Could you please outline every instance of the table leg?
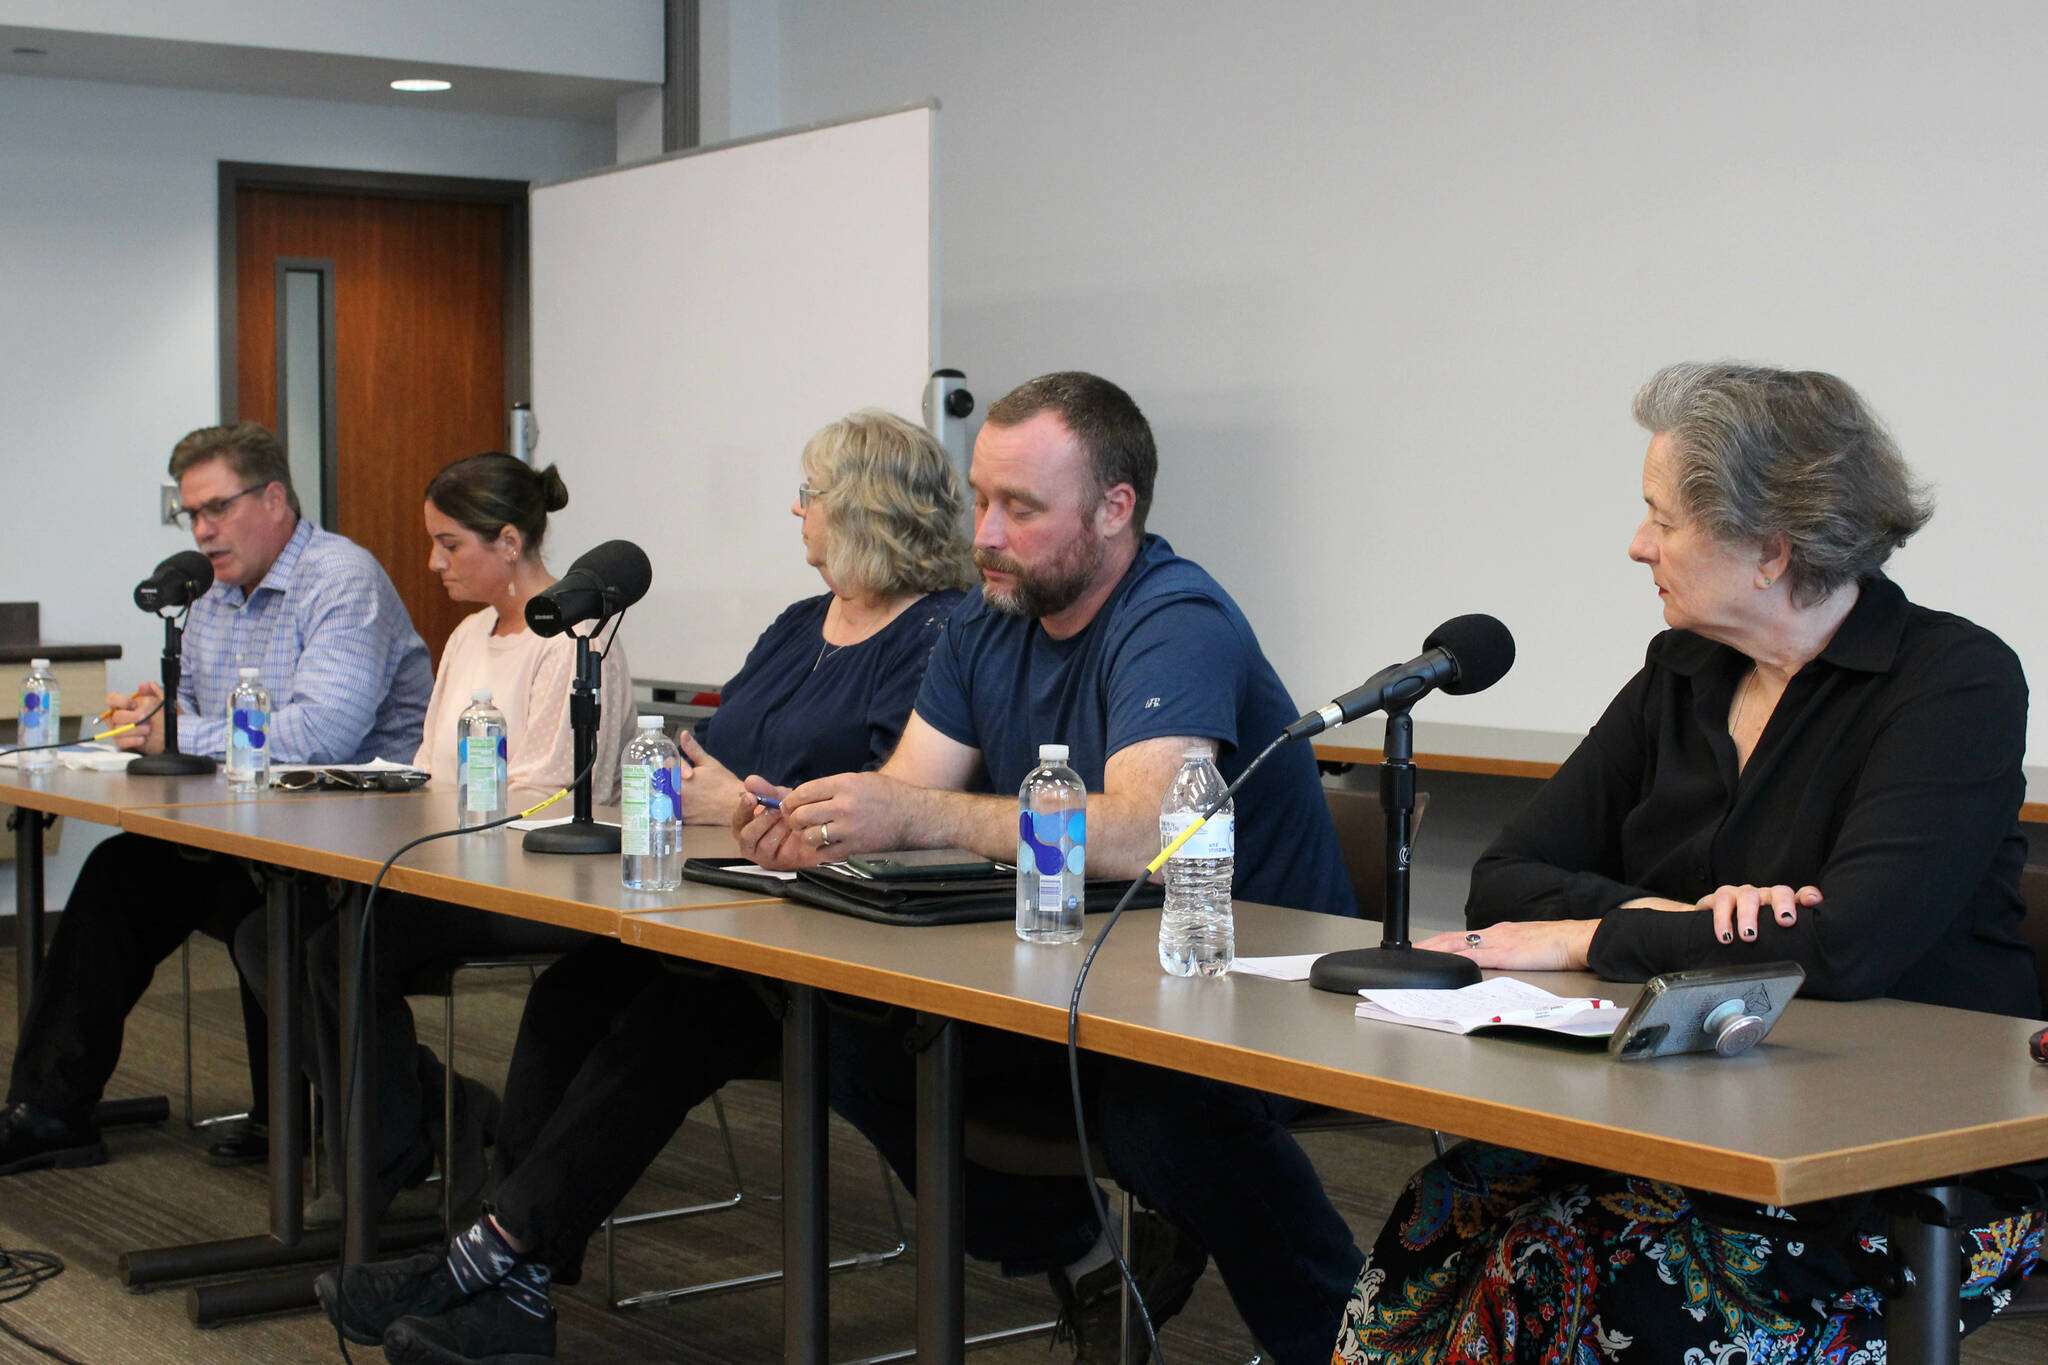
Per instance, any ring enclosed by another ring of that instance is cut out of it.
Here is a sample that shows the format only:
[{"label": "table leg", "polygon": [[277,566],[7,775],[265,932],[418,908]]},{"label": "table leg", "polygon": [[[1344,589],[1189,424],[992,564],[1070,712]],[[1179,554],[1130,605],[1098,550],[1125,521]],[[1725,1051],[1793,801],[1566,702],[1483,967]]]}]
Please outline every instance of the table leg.
[{"label": "table leg", "polygon": [[786,987],[787,1006],[783,1021],[783,1262],[784,1266],[783,1359],[791,1365],[821,1365],[828,1357],[829,1312],[827,1254],[827,1098],[824,1006],[814,988],[792,985]]},{"label": "table leg", "polygon": [[1888,1358],[1894,1365],[1956,1365],[1960,1354],[1960,1253],[1955,1232],[1946,1222],[1929,1222],[1923,1214],[1952,1217],[1957,1209],[1957,1189],[1952,1185],[1937,1185],[1912,1190],[1889,1214],[1889,1244],[1901,1266],[1912,1273],[1912,1284],[1885,1304],[1889,1327]]},{"label": "table leg", "polygon": [[[9,821],[15,833],[16,935],[17,961],[17,1030],[25,1027],[45,948],[45,833],[57,817],[17,805]],[[99,1101],[93,1119],[99,1127],[163,1122],[169,1115],[168,1099],[160,1095]]]},{"label": "table leg", "polygon": [[961,1029],[956,1022],[930,1020],[920,1015],[920,1032],[930,1036],[917,1061],[917,1360],[935,1365],[958,1365],[964,1358],[964,1259],[963,1072]]},{"label": "table leg", "polygon": [[45,820],[42,812],[16,806],[10,820],[15,832],[15,922],[17,957],[17,1029],[25,1024],[43,952],[44,878],[44,842]]},{"label": "table leg", "polygon": [[[306,1267],[295,1277],[210,1285],[192,1292],[189,1302],[194,1321],[209,1325],[227,1318],[315,1304],[311,1286],[318,1263],[331,1262],[342,1244],[339,1231],[304,1232],[301,1188],[304,1134],[303,1088],[299,1078],[300,1042],[299,879],[284,870],[265,868],[269,964],[270,1233],[263,1235],[124,1253],[118,1261],[123,1282],[134,1289],[174,1280]],[[438,1221],[384,1230],[392,1245],[438,1232]]]},{"label": "table leg", "polygon": [[[376,988],[373,953],[358,953],[367,906],[363,892],[352,890],[341,912],[337,928],[340,935],[340,1069],[342,1074],[345,1134],[343,1193],[345,1259],[352,1264],[367,1261],[375,1224],[373,1205],[377,1181],[371,1136],[377,1129],[377,1051],[366,1031],[374,1019],[374,1010],[357,1011],[358,999],[367,1004]],[[446,1084],[456,1084],[451,1070]]]}]

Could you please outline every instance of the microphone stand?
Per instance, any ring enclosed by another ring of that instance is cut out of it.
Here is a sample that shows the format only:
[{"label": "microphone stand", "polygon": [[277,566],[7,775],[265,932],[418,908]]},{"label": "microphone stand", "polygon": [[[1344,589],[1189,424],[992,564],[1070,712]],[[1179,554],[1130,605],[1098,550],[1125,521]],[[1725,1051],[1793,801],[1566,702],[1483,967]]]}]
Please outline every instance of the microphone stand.
[{"label": "microphone stand", "polygon": [[576,635],[576,676],[571,688],[570,709],[575,770],[583,775],[572,792],[573,814],[570,822],[528,830],[523,837],[523,848],[529,852],[569,854],[620,854],[622,833],[617,825],[595,822],[592,815],[592,790],[594,759],[597,751],[600,716],[601,658],[590,649],[590,638],[601,631],[609,615],[596,623],[589,635]]},{"label": "microphone stand", "polygon": [[180,753],[177,732],[177,700],[181,677],[182,630],[179,622],[184,618],[182,612],[175,616],[165,616],[165,641],[161,667],[164,703],[159,714],[163,723],[164,747],[161,753],[141,756],[129,762],[125,772],[138,775],[209,775],[217,770],[217,761],[209,756]]},{"label": "microphone stand", "polygon": [[1411,846],[1416,777],[1412,754],[1412,717],[1406,705],[1387,713],[1379,791],[1385,819],[1385,900],[1381,946],[1324,954],[1311,966],[1310,985],[1320,989],[1353,995],[1361,989],[1454,989],[1480,981],[1480,969],[1469,959],[1456,954],[1414,949],[1408,938]]}]

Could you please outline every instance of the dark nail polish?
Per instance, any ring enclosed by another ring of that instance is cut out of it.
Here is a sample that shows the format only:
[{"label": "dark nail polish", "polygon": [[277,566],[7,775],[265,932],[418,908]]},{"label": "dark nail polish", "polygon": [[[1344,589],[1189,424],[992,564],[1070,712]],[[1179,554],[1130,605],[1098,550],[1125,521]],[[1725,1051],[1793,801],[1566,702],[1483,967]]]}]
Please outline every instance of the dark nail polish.
[{"label": "dark nail polish", "polygon": [[1720,936],[1720,941],[1724,943],[1724,944],[1732,942],[1732,935],[1728,933],[1724,932]]},{"label": "dark nail polish", "polygon": [[1745,940],[1751,940],[1755,938],[1756,932],[1754,928],[1748,928],[1743,930],[1743,936]]}]

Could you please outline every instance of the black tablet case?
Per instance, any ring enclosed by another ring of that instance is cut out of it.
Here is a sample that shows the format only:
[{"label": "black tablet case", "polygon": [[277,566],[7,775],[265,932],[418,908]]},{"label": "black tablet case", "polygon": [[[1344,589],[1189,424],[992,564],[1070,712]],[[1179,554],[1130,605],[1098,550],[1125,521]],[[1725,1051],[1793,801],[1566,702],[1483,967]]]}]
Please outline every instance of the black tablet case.
[{"label": "black tablet case", "polygon": [[[1009,872],[971,878],[885,881],[847,873],[830,866],[801,869],[793,880],[731,871],[746,862],[737,858],[688,858],[682,875],[689,880],[751,891],[881,923],[901,925],[952,924],[1013,919],[1015,912],[1015,873]],[[1086,906],[1090,913],[1111,910],[1129,883],[1110,879],[1091,879],[1085,883]],[[1163,903],[1164,886],[1147,882],[1132,900],[1132,908],[1152,908]]]}]

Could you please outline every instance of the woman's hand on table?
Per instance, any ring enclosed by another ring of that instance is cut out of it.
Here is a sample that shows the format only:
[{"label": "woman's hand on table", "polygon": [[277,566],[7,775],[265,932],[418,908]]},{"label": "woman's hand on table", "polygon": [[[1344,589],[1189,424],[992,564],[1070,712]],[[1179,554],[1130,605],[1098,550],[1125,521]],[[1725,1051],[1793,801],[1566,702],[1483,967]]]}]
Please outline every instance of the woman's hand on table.
[{"label": "woman's hand on table", "polygon": [[1418,949],[1451,953],[1466,957],[1482,968],[1539,971],[1587,971],[1589,949],[1598,920],[1543,920],[1539,921],[1501,921],[1479,930],[1441,932],[1415,944]]}]

